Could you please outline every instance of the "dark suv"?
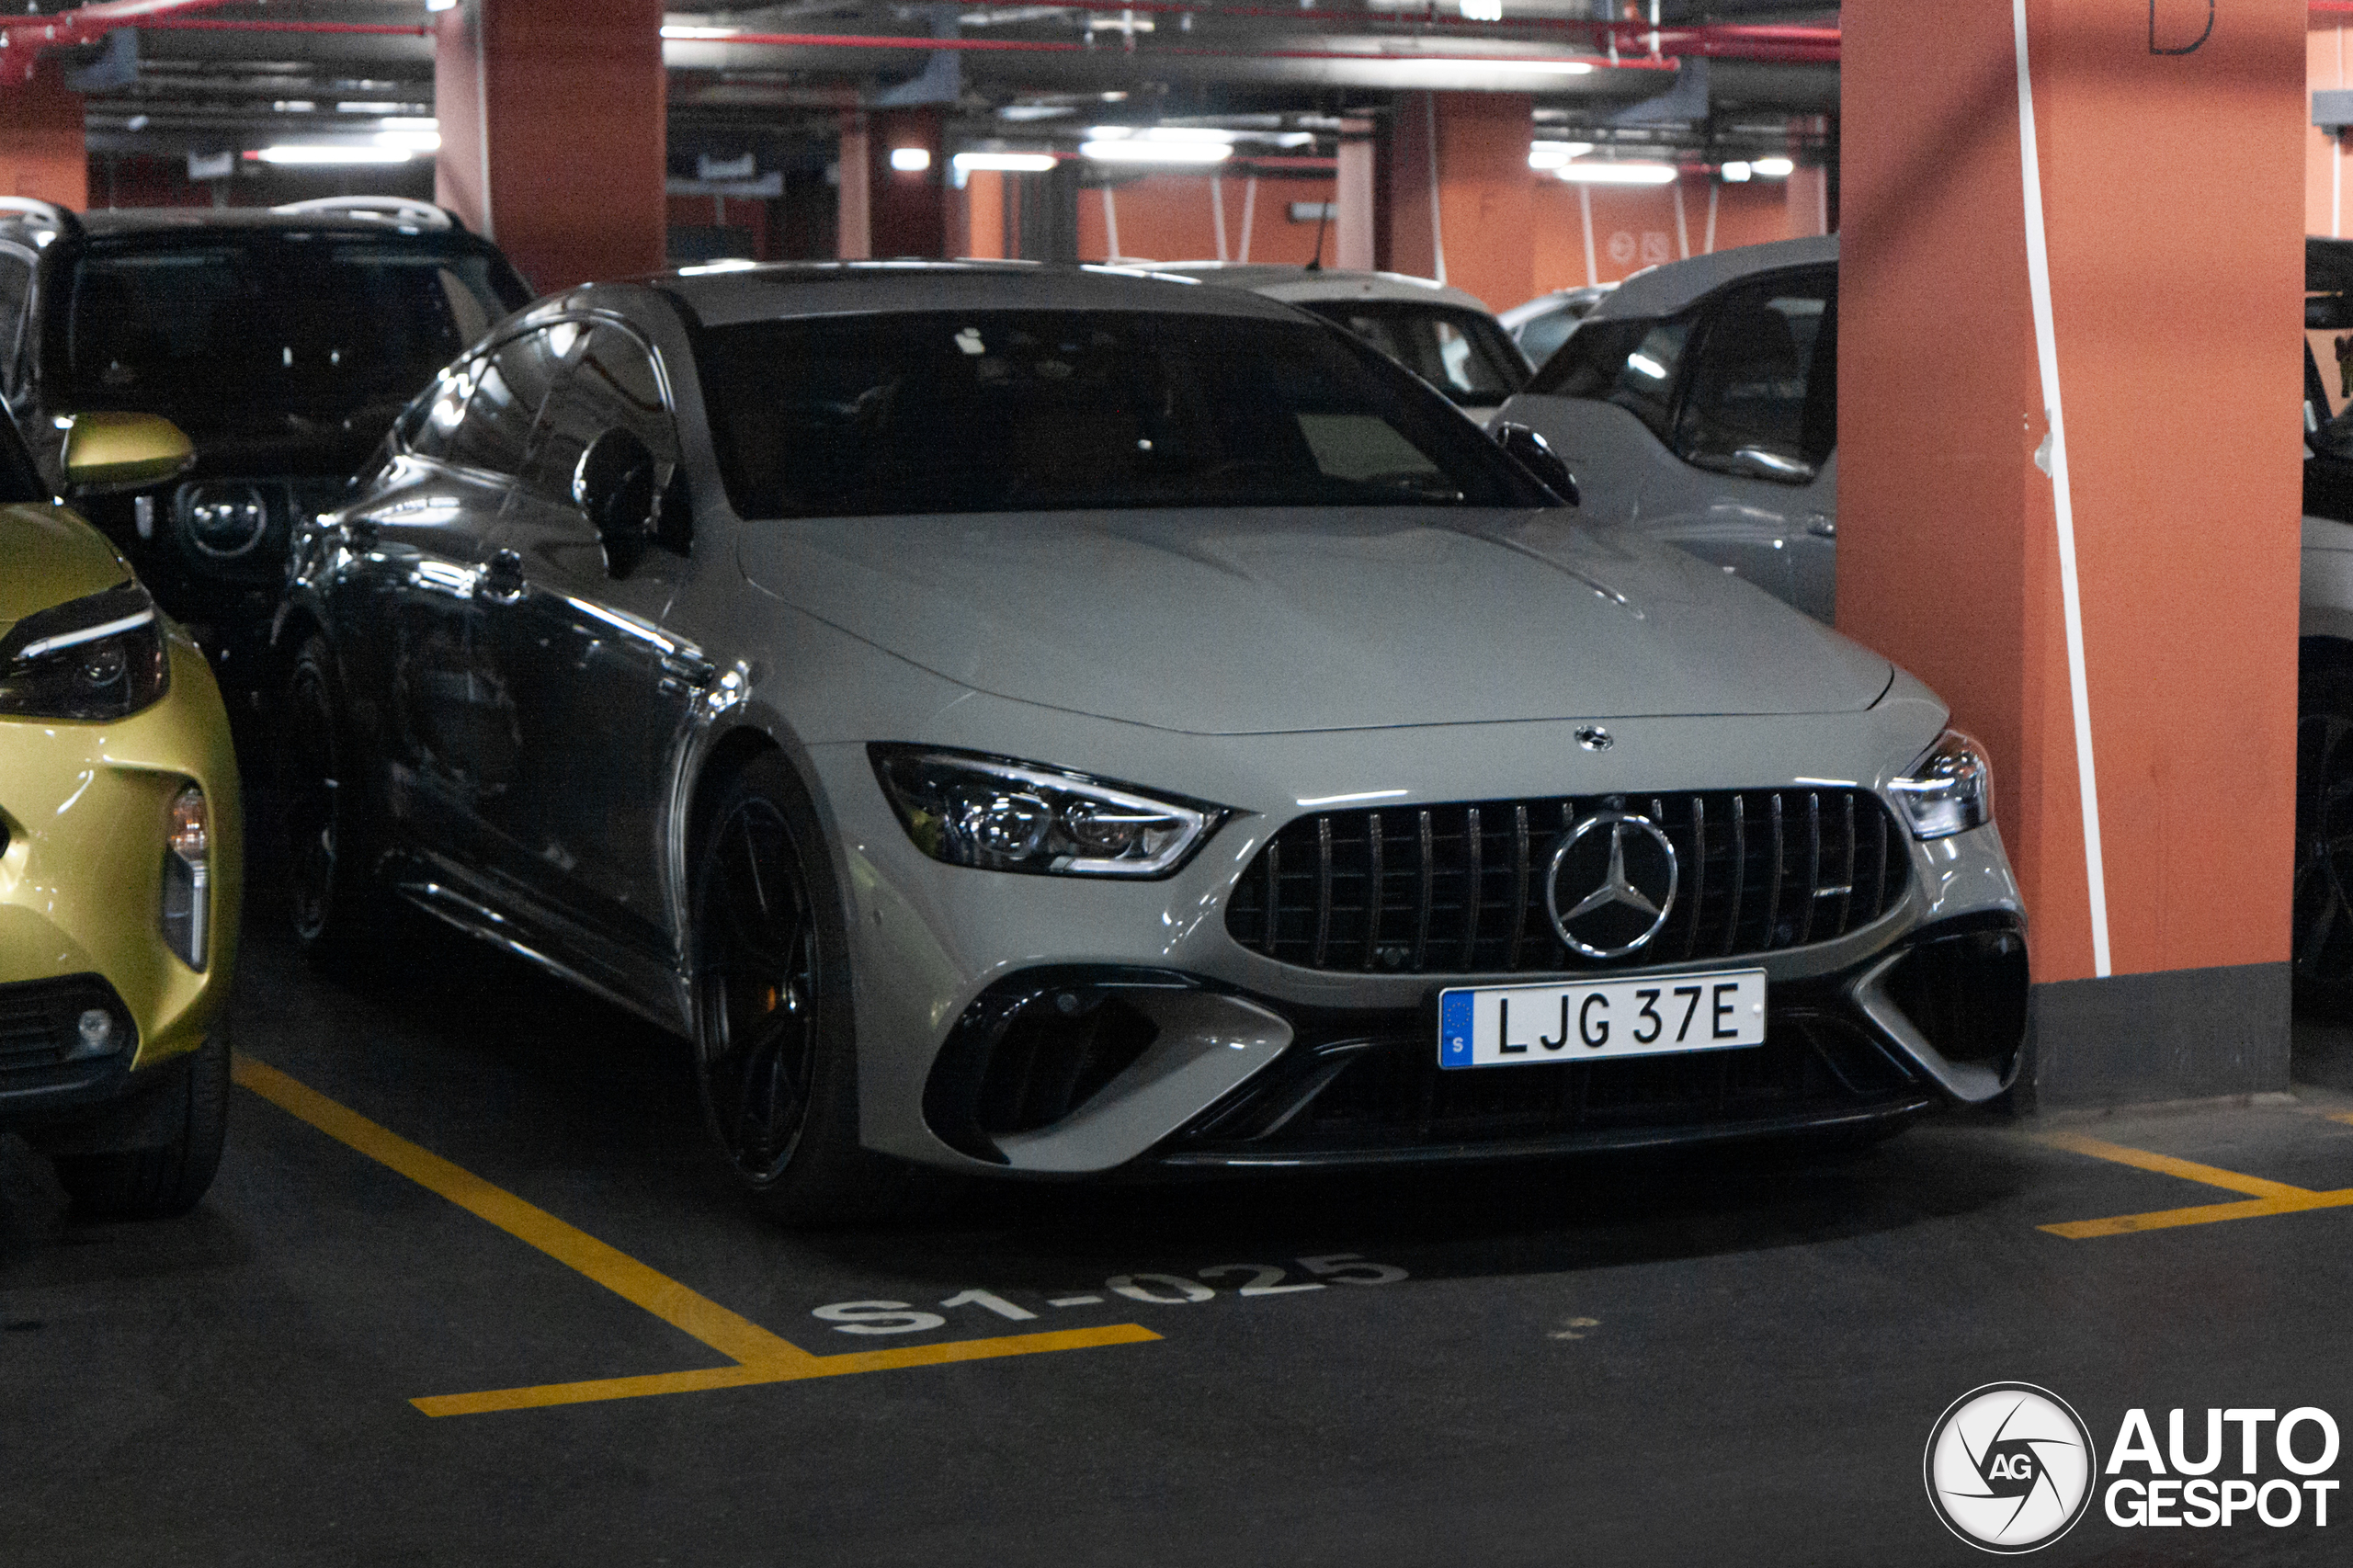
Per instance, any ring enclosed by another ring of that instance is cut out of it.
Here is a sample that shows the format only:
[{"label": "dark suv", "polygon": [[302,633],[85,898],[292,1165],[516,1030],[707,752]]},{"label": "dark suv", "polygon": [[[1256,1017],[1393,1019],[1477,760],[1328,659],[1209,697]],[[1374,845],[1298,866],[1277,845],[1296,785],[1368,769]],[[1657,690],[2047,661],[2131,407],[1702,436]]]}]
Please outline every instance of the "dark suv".
[{"label": "dark suv", "polygon": [[283,581],[288,543],[296,522],[333,504],[397,414],[450,358],[531,293],[492,243],[464,231],[446,211],[419,202],[355,197],[270,210],[143,210],[74,214],[46,203],[0,199],[0,392],[51,489],[66,494],[61,453],[75,415],[120,410],[164,416],[188,435],[196,454],[186,471],[165,483],[75,496],[76,506],[123,550],[163,606],[193,631],[229,677],[260,648]]}]

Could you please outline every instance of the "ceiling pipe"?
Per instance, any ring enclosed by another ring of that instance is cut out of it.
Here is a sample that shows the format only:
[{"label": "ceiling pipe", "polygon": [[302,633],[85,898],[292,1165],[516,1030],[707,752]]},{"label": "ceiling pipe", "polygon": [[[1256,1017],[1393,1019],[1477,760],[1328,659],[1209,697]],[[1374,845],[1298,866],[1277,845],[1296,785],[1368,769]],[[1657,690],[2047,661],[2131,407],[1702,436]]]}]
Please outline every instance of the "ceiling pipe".
[{"label": "ceiling pipe", "polygon": [[62,13],[0,18],[0,83],[28,83],[40,56],[52,48],[82,46],[100,41],[108,33],[126,26],[155,25],[173,16],[218,7],[231,0],[98,0]]}]

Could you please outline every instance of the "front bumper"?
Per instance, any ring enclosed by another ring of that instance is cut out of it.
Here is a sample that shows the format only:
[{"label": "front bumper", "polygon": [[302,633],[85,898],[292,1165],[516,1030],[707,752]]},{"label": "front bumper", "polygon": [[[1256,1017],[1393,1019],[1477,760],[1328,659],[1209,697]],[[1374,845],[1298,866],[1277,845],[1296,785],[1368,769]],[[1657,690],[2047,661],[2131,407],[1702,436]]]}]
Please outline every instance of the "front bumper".
[{"label": "front bumper", "polygon": [[[222,1008],[234,971],[242,887],[242,811],[235,764],[220,695],[201,652],[176,630],[170,640],[171,687],[163,702],[110,724],[0,718],[0,1126],[20,1125],[135,1091],[151,1070],[201,1045]],[[205,790],[210,817],[205,964],[194,970],[172,951],[163,934],[166,812],[173,797],[189,781]],[[102,1052],[88,1051],[74,1025],[93,1006],[119,1018]]]},{"label": "front bumper", "polygon": [[[1005,874],[939,865],[915,848],[881,798],[862,745],[818,745],[806,754],[839,856],[856,987],[861,1141],[881,1153],[968,1171],[1077,1175],[1147,1164],[1448,1157],[1786,1130],[1992,1097],[2016,1074],[2019,1023],[1995,1048],[1951,1055],[1937,1048],[1940,1027],[1887,998],[1908,983],[1892,961],[1930,935],[1961,934],[1974,918],[2015,943],[2017,1018],[2024,1017],[2023,910],[1998,836],[1989,826],[1926,844],[1904,838],[1909,873],[1900,898],[1874,919],[1831,938],[1722,961],[1765,971],[1777,1026],[1775,1041],[1745,1056],[1770,1064],[1769,1085],[1688,1114],[1653,1114],[1610,1125],[1506,1106],[1465,1132],[1447,1106],[1556,1075],[1546,1067],[1453,1072],[1432,1117],[1401,1133],[1387,1109],[1360,1138],[1332,1120],[1353,1099],[1405,1094],[1375,1080],[1435,1065],[1435,994],[1445,986],[1538,982],[1542,973],[1331,972],[1270,958],[1235,939],[1225,916],[1246,867],[1304,801],[1392,782],[1404,801],[1646,790],[1665,772],[1689,789],[1736,789],[1817,775],[1823,758],[1865,752],[1886,760],[1854,781],[1875,790],[1934,733],[1942,710],[1907,700],[1904,711],[1786,719],[1629,722],[1612,753],[1563,756],[1562,725],[1496,725],[1470,735],[1439,731],[1216,738],[1147,735],[1103,756],[1045,741],[1004,749],[1233,805],[1239,813],[1168,880],[1129,883]],[[1046,1051],[1027,1084],[993,1079],[969,1041],[1024,1006],[1050,1007],[1089,1028],[1102,999],[1120,1003],[1091,1043]],[[1278,1129],[1251,1121],[1294,1076],[1330,1067],[1351,1059]],[[1677,1079],[1665,1100],[1699,1105],[1681,1079],[1699,1064],[1634,1070]],[[1829,1094],[1809,1077],[1836,1065],[1864,1092]],[[1649,972],[1691,972],[1706,961],[1652,966]],[[976,1107],[1020,1104],[1011,1120]]]},{"label": "front bumper", "polygon": [[[1374,1009],[1304,1008],[1166,971],[1051,968],[1022,972],[995,985],[964,1014],[935,1068],[925,1106],[930,1126],[961,1153],[1018,1170],[1093,1170],[1156,1121],[1176,1124],[1136,1157],[1141,1165],[1172,1166],[1288,1166],[1483,1159],[1683,1143],[1899,1123],[1946,1101],[1989,1099],[2015,1080],[2024,1031],[2029,971],[2022,926],[2007,915],[1976,915],[1923,928],[1847,970],[1768,988],[1768,1040],[1754,1049],[1449,1071],[1438,1066],[1438,985],[1415,1007]],[[1247,1075],[1204,1108],[1184,1092],[1203,1063]]]}]

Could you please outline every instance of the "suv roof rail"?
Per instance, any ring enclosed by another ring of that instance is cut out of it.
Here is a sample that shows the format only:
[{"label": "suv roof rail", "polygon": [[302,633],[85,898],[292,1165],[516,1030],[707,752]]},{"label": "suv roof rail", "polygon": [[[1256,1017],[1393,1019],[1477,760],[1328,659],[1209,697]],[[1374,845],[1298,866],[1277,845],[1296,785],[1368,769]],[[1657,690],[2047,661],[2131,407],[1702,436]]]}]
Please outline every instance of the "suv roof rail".
[{"label": "suv roof rail", "polygon": [[61,237],[77,238],[84,231],[80,220],[71,210],[58,204],[29,197],[0,195],[0,222],[9,221],[12,216],[47,224]]},{"label": "suv roof rail", "polygon": [[339,196],[301,200],[275,206],[270,210],[278,213],[334,215],[377,222],[414,224],[443,230],[463,229],[463,224],[447,209],[415,199],[378,196]]}]

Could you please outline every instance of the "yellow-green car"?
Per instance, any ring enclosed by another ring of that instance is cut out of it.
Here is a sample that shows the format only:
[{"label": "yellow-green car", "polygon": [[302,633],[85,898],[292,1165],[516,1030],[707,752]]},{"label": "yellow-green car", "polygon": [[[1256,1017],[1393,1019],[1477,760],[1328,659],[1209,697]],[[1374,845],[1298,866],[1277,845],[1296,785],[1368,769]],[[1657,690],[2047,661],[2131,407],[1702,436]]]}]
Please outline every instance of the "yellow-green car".
[{"label": "yellow-green car", "polygon": [[[147,1217],[187,1210],[209,1187],[221,1157],[230,1080],[224,1003],[234,966],[241,894],[239,785],[223,705],[203,654],[154,605],[114,546],[45,491],[11,423],[0,414],[0,1131],[17,1131],[53,1158],[61,1182],[85,1212]],[[187,463],[186,437],[150,415],[88,415],[68,437],[68,478],[78,490],[165,478]]]}]

